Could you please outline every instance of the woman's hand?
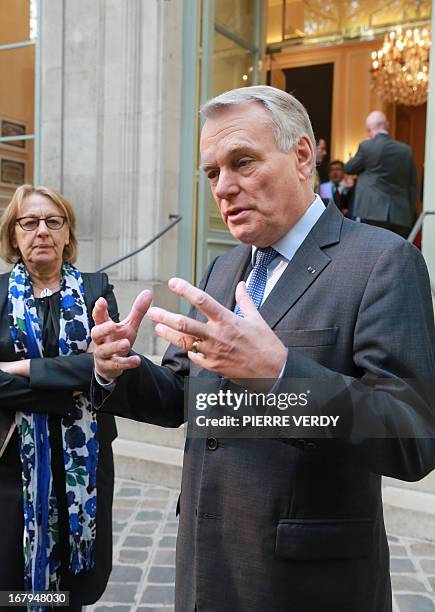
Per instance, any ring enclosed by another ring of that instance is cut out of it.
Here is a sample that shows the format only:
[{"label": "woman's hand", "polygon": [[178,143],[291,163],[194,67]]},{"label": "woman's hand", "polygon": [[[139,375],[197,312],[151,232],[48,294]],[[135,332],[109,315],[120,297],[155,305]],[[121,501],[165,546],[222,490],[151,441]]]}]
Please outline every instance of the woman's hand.
[{"label": "woman's hand", "polygon": [[13,375],[17,375],[26,377],[30,377],[30,359],[25,359],[23,360],[14,361],[8,362],[0,362],[0,370],[8,373]]}]

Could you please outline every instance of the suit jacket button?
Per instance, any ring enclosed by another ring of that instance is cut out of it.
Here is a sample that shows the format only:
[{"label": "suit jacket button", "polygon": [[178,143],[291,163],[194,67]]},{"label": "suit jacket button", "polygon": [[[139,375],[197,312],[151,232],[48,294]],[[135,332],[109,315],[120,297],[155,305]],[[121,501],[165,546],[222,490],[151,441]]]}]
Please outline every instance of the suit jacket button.
[{"label": "suit jacket button", "polygon": [[214,451],[215,450],[218,448],[218,441],[216,438],[212,437],[207,439],[207,446],[208,450]]},{"label": "suit jacket button", "polygon": [[307,449],[312,450],[316,449],[317,448],[317,444],[313,442],[307,442],[306,447]]}]

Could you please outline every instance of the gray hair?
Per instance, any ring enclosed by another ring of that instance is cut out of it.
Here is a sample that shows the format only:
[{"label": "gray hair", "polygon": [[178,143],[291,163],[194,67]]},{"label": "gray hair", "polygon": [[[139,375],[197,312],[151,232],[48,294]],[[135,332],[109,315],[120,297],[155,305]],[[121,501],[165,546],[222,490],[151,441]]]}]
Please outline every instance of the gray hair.
[{"label": "gray hair", "polygon": [[304,134],[309,137],[315,151],[316,143],[310,120],[307,112],[303,105],[293,96],[279,89],[269,86],[250,86],[231,90],[223,93],[207,101],[201,108],[202,117],[211,118],[227,107],[254,102],[261,103],[269,114],[276,141],[278,148],[284,152],[289,152]]}]

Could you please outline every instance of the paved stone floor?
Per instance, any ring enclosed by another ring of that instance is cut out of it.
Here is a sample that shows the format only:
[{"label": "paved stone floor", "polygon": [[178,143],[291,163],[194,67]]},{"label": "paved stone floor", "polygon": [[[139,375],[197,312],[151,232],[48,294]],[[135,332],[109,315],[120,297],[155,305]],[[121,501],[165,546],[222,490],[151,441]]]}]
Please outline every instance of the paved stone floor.
[{"label": "paved stone floor", "polygon": [[[172,612],[175,571],[175,546],[177,527],[175,512],[178,491],[164,487],[118,479],[115,484],[114,517],[114,559],[112,575],[106,591],[99,602],[86,608],[86,612]],[[435,541],[389,535],[391,555],[391,569],[394,597],[395,612],[435,612]]]}]

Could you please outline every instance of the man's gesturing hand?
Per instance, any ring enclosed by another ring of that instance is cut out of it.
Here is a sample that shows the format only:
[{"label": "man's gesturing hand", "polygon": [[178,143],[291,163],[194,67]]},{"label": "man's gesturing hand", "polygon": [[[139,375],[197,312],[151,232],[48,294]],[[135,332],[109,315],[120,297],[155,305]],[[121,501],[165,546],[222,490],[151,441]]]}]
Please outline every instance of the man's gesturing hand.
[{"label": "man's gesturing hand", "polygon": [[221,305],[209,295],[182,279],[174,278],[169,281],[169,287],[173,292],[187,300],[207,317],[208,321],[203,323],[185,316],[174,314],[160,308],[153,307],[148,310],[148,317],[157,324],[155,330],[159,336],[187,351],[191,361],[199,366],[218,373],[226,378],[237,379],[260,378],[276,379],[279,375],[287,357],[287,349],[262,318],[248,294],[244,282],[239,283],[236,290],[236,298],[243,314],[243,319]]},{"label": "man's gesturing hand", "polygon": [[124,370],[134,368],[140,364],[139,356],[127,356],[136,339],[139,326],[152,301],[152,293],[146,289],[138,295],[128,316],[121,323],[116,323],[110,319],[106,299],[98,298],[93,310],[93,317],[95,325],[91,332],[92,339],[94,344],[94,360],[96,372],[105,379],[112,380],[120,376]]}]

